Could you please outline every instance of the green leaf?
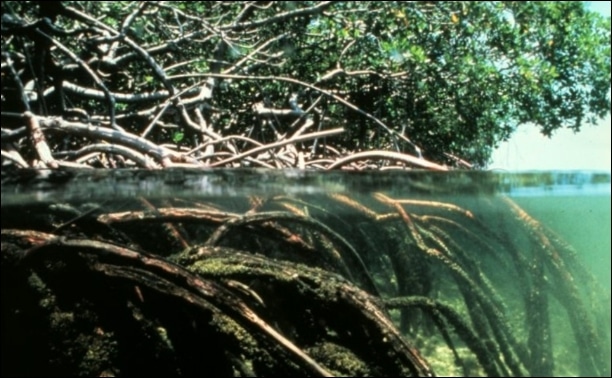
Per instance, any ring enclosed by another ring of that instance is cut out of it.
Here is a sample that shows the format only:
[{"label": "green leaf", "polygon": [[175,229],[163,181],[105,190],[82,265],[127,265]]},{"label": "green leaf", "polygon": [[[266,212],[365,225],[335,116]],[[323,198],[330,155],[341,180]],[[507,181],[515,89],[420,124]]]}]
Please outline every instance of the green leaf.
[{"label": "green leaf", "polygon": [[177,131],[173,133],[172,139],[174,143],[178,143],[181,142],[184,138],[184,133],[179,131]]}]

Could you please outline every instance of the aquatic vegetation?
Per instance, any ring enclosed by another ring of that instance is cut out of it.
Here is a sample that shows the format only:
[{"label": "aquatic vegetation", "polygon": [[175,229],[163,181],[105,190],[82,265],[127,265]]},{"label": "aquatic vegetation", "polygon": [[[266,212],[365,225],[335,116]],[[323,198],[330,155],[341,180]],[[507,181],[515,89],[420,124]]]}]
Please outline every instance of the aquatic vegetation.
[{"label": "aquatic vegetation", "polygon": [[356,375],[382,376],[475,375],[497,376],[610,375],[610,339],[599,329],[609,315],[597,283],[580,264],[574,250],[505,196],[456,197],[452,204],[443,197],[415,195],[405,199],[392,193],[374,192],[351,195],[336,193],[301,196],[274,195],[215,199],[190,198],[143,198],[105,203],[40,204],[24,210],[7,206],[2,207],[2,281],[3,373],[93,375],[165,374],[170,375],[218,374],[222,376],[296,375],[303,376]]}]

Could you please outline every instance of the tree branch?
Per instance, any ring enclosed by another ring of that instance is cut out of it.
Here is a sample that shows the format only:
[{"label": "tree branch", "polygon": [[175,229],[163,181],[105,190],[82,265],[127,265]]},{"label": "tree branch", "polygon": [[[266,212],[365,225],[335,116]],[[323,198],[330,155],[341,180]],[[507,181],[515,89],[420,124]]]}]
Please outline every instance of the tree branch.
[{"label": "tree branch", "polygon": [[410,164],[423,168],[441,171],[447,171],[448,168],[418,157],[411,155],[402,153],[386,151],[367,151],[355,153],[343,158],[337,159],[334,163],[327,167],[328,170],[338,168],[351,162],[366,159],[381,159],[401,161]]},{"label": "tree branch", "polygon": [[220,30],[231,30],[238,31],[250,28],[254,28],[271,23],[277,23],[291,18],[314,14],[318,14],[335,3],[335,1],[323,1],[316,5],[311,7],[288,11],[281,13],[269,18],[250,22],[236,23],[229,25],[219,27]]},{"label": "tree branch", "polygon": [[149,154],[155,158],[162,166],[166,167],[173,166],[172,162],[181,163],[188,163],[197,166],[202,166],[197,160],[190,158],[166,148],[157,145],[145,139],[127,132],[101,127],[96,127],[76,122],[69,122],[57,117],[51,118],[44,118],[40,117],[39,121],[42,127],[52,130],[65,132],[94,139],[101,139],[111,143],[115,143],[127,146],[143,154]]},{"label": "tree branch", "polygon": [[217,167],[225,165],[230,163],[236,161],[240,160],[246,157],[254,155],[264,151],[283,146],[289,144],[299,142],[339,134],[345,131],[341,128],[337,128],[329,130],[315,133],[308,134],[294,138],[291,138],[286,140],[257,147],[235,156],[212,164],[211,163],[210,167]]}]

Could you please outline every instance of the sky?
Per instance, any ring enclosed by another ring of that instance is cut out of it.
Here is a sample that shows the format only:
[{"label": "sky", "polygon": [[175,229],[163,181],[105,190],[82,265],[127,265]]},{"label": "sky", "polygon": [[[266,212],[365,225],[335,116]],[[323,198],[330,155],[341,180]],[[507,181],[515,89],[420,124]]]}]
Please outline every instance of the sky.
[{"label": "sky", "polygon": [[[578,134],[566,129],[556,131],[551,138],[543,137],[535,125],[520,125],[510,140],[501,144],[499,148],[493,153],[493,162],[489,165],[489,169],[496,170],[521,171],[530,170],[583,170],[612,171],[611,162],[611,122],[610,115],[595,126],[585,125]],[[611,4],[609,0],[600,2],[586,2],[589,9],[599,12],[606,17],[611,15]]]}]

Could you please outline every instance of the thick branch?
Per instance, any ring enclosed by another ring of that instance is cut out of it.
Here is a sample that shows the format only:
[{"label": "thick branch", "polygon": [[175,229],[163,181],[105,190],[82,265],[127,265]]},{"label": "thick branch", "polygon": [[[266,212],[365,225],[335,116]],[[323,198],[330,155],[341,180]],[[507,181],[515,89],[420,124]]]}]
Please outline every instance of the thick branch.
[{"label": "thick branch", "polygon": [[51,168],[58,168],[58,164],[52,155],[49,147],[46,141],[44,134],[41,129],[39,123],[37,119],[30,111],[24,113],[24,118],[27,123],[27,128],[30,133],[31,141],[41,160],[45,165]]},{"label": "thick branch", "polygon": [[91,126],[81,123],[66,121],[60,118],[39,118],[42,127],[54,130],[66,132],[95,139],[101,139],[111,143],[128,146],[143,154],[149,154],[155,158],[158,162],[164,166],[171,166],[172,162],[191,163],[189,164],[202,165],[194,159],[186,157],[171,150],[157,145],[145,139],[127,132],[115,130],[103,127],[97,127]]},{"label": "thick branch", "polygon": [[153,169],[158,168],[154,163],[143,154],[127,147],[115,144],[90,144],[77,151],[68,153],[66,155],[77,158],[92,153],[105,153],[123,156],[133,161],[142,168]]}]

